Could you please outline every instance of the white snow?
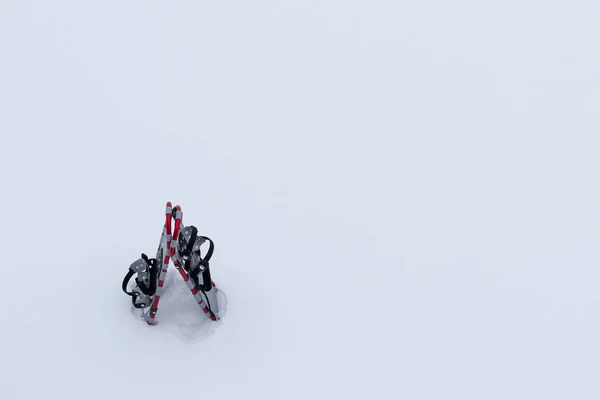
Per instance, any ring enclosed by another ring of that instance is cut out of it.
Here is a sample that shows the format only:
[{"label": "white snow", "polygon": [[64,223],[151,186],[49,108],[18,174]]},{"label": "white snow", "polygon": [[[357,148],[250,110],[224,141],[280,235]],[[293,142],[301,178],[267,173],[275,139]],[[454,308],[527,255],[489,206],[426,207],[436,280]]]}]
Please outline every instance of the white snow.
[{"label": "white snow", "polygon": [[[0,3],[0,165],[3,216],[0,343],[0,397],[4,400],[41,399],[186,399],[235,400],[356,399],[465,400],[600,399],[600,254],[600,50],[600,4],[596,1],[413,2],[359,1],[43,1],[5,0]],[[166,200],[182,206],[185,221],[216,242],[212,276],[227,296],[227,311],[219,323],[207,321],[173,268],[169,273],[169,291],[161,303],[158,326],[150,327],[135,318],[120,285],[129,265],[143,252],[155,254]]]}]

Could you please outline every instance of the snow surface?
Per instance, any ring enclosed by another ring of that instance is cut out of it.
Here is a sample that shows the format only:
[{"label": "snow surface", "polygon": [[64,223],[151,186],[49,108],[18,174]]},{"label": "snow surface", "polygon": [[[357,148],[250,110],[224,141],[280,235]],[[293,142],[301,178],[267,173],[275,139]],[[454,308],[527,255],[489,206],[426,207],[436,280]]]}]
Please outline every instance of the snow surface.
[{"label": "snow surface", "polygon": [[[0,398],[5,399],[208,399],[212,400],[295,399],[600,399],[600,188],[600,30],[598,1],[337,1],[45,1],[0,1],[0,156],[3,220],[0,343]],[[168,294],[161,304],[158,326],[150,327],[135,318],[120,285],[129,265],[143,252],[153,254],[158,243],[166,200],[182,205],[185,221],[216,241],[212,275],[227,297],[227,312],[219,323],[208,322],[171,269]]]}]

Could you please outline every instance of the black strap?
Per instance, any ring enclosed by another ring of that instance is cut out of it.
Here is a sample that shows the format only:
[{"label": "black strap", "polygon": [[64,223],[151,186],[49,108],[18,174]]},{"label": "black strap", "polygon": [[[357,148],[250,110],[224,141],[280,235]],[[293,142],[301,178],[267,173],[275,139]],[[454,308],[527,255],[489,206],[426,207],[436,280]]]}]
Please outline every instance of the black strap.
[{"label": "black strap", "polygon": [[212,289],[212,280],[209,267],[208,269],[207,267],[203,272],[202,274],[203,278],[203,284],[200,289],[206,292]]},{"label": "black strap", "polygon": [[139,294],[132,292],[127,291],[127,286],[131,278],[135,273],[136,272],[131,269],[130,268],[124,279],[122,284],[122,288],[125,293],[130,296],[131,296],[132,305],[136,308],[143,308],[147,305],[142,303],[137,305],[136,301],[139,296]]},{"label": "black strap", "polygon": [[132,292],[127,291],[127,287],[129,282],[131,278],[135,273],[136,272],[131,269],[129,269],[122,283],[122,289],[126,294],[130,296],[134,296],[135,294]]},{"label": "black strap", "polygon": [[[150,296],[154,295],[156,291],[158,271],[156,259],[150,259],[143,253],[142,257],[148,266],[149,282],[149,286],[142,282],[137,277],[136,280],[137,287],[141,290],[143,294]],[[147,306],[146,304],[136,304],[136,301],[139,295],[138,293],[127,291],[127,287],[131,279],[136,272],[130,268],[123,280],[122,287],[123,292],[132,297],[132,304],[137,308],[143,308]]]},{"label": "black strap", "polygon": [[195,242],[196,242],[198,230],[195,226],[190,226],[191,228],[191,233],[190,238],[186,245],[186,246],[183,250],[182,255],[186,258],[188,258],[192,253]]},{"label": "black strap", "polygon": [[148,266],[149,282],[149,287],[143,282],[139,281],[136,277],[136,282],[141,291],[146,295],[152,296],[156,293],[157,273],[158,270],[156,266],[157,260],[155,259],[150,259],[144,254],[142,254],[142,257]]},{"label": "black strap", "polygon": [[[203,266],[203,270],[209,270],[209,262],[214,252],[214,242],[209,238],[205,236],[198,236],[208,242],[209,242],[209,248],[204,258],[200,258],[199,264]],[[201,271],[199,268],[190,272],[190,261],[189,259],[185,261],[184,269],[190,273],[190,277],[194,278],[198,276]]]},{"label": "black strap", "polygon": [[208,263],[213,254],[214,250],[214,242],[208,237],[204,236],[200,236],[200,238],[204,239],[204,240],[209,242],[209,249],[206,255],[203,260],[204,261],[206,262],[206,266],[208,266]]},{"label": "black strap", "polygon": [[215,314],[210,303],[210,299],[209,298],[206,294],[204,290],[202,290],[202,292],[204,295],[204,299],[206,302],[209,312],[212,315],[210,316],[215,316]]},{"label": "black strap", "polygon": [[[200,290],[207,291],[211,289],[212,282],[210,274],[210,268],[209,262],[214,252],[214,243],[209,237],[203,236],[198,236],[208,242],[209,242],[209,248],[204,258],[200,258],[200,262],[199,263],[203,269],[197,268],[191,271],[190,270],[190,260],[188,259],[185,264],[184,267],[189,274],[190,278],[194,281],[196,287]],[[203,281],[202,285],[200,285],[198,277],[201,273],[202,275]]]},{"label": "black strap", "polygon": [[[204,292],[209,292],[212,288],[212,280],[209,266],[209,262],[214,252],[214,243],[209,237],[203,236],[199,236],[204,240],[209,242],[209,248],[205,256],[200,263],[206,267],[202,273],[203,281],[203,285],[199,289]],[[205,297],[211,314],[214,315],[208,296],[205,293]]]}]

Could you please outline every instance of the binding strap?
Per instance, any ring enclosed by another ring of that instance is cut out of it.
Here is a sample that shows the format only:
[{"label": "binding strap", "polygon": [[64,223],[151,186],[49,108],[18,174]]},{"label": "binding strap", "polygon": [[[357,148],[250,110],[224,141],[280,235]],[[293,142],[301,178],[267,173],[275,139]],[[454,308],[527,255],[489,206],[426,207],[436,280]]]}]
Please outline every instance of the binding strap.
[{"label": "binding strap", "polygon": [[[145,254],[141,254],[142,258],[147,264],[147,272],[149,276],[148,286],[144,281],[140,281],[136,276],[136,286],[145,296],[152,296],[156,293],[157,281],[157,274],[156,259],[149,259]],[[130,267],[122,283],[122,288],[123,292],[132,297],[132,303],[135,308],[144,308],[147,304],[137,304],[136,300],[140,295],[139,293],[132,291],[128,291],[127,287],[131,279],[137,272]]]},{"label": "binding strap", "polygon": [[[212,257],[214,250],[214,242],[209,238],[205,236],[198,236],[205,241],[209,241],[209,248],[204,258],[200,257],[199,265],[203,266],[202,270],[208,270],[210,258]],[[200,268],[198,268],[190,272],[190,277],[194,277],[194,278],[198,276],[200,272],[202,272]],[[189,263],[189,259],[190,258],[186,259],[185,267],[188,272],[190,267]],[[193,244],[191,247],[188,242],[188,249],[193,248]],[[191,255],[191,249],[189,253]],[[194,232],[192,230],[192,235]]]},{"label": "binding strap", "polygon": [[136,277],[136,282],[141,291],[146,295],[152,296],[156,293],[157,285],[157,265],[156,267],[157,260],[153,258],[154,259],[150,259],[144,254],[142,254],[142,257],[148,266],[149,282],[149,287],[143,281],[139,281]]},{"label": "binding strap", "polygon": [[182,257],[185,261],[187,264],[187,261],[191,255],[193,250],[194,245],[197,239],[197,235],[198,231],[196,227],[192,225],[191,227],[190,225],[191,231],[190,238],[182,252]]}]

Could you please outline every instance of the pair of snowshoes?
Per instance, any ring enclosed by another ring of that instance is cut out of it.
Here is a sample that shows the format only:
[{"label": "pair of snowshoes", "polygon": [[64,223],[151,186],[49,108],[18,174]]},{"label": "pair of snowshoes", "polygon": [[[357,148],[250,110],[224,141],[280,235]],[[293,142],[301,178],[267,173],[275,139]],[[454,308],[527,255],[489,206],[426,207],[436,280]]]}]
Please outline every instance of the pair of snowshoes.
[{"label": "pair of snowshoes", "polygon": [[[215,321],[219,320],[219,306],[216,294],[217,290],[212,279],[209,262],[214,252],[214,242],[208,237],[199,235],[196,226],[182,226],[183,213],[180,206],[172,207],[170,202],[166,205],[165,222],[155,258],[149,258],[146,254],[142,254],[140,258],[131,264],[122,284],[122,290],[131,297],[133,307],[141,310],[142,319],[152,326],[158,323],[156,317],[161,296],[163,295],[165,279],[171,260],[201,309],[211,320]],[[135,286],[132,290],[128,290],[128,286],[131,279],[136,273]],[[206,253],[202,255],[200,247],[206,243],[210,244]]]}]

